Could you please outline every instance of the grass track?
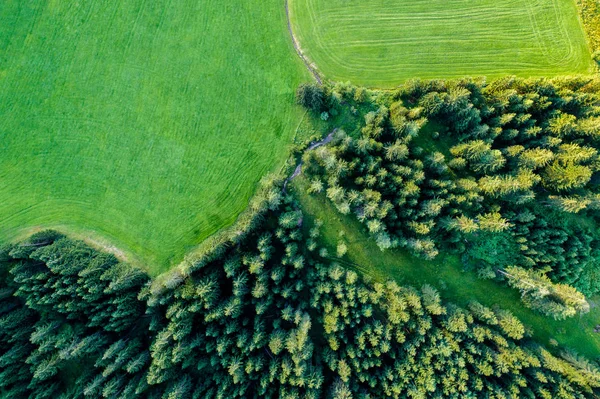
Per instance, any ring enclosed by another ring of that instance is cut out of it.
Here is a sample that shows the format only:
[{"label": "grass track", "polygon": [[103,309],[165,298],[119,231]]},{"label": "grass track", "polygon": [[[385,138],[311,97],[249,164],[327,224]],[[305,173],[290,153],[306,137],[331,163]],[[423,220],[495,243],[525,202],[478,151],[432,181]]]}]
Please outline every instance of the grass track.
[{"label": "grass track", "polygon": [[[491,307],[497,305],[510,311],[531,329],[534,338],[540,343],[548,346],[550,338],[554,339],[562,346],[571,348],[591,359],[600,357],[600,334],[593,332],[594,327],[600,323],[600,298],[595,298],[591,312],[562,321],[557,321],[539,314],[523,306],[520,300],[518,292],[493,281],[478,279],[474,273],[463,271],[459,259],[455,256],[440,256],[433,261],[426,261],[416,258],[401,250],[380,251],[361,225],[350,215],[340,215],[324,196],[311,196],[306,193],[307,181],[302,177],[297,177],[292,185],[295,195],[299,199],[305,214],[305,227],[310,228],[316,219],[322,220],[321,238],[327,246],[331,258],[343,265],[381,281],[393,279],[402,285],[411,285],[419,288],[424,284],[430,284],[439,290],[444,300],[463,306],[474,300]],[[335,247],[340,240],[344,241],[348,248],[347,254],[341,259],[335,258]]]},{"label": "grass track", "polygon": [[36,228],[57,227],[80,236],[92,236],[96,242],[122,249],[130,258],[148,266],[153,275],[165,270],[203,239],[231,222],[245,208],[259,178],[282,162],[303,110],[293,105],[295,87],[310,76],[295,54],[288,32],[282,0],[258,0],[230,3],[213,0],[130,0],[126,1],[6,0],[0,2],[0,183],[0,240],[12,240]]},{"label": "grass track", "polygon": [[295,34],[304,52],[327,78],[339,81],[351,80],[354,84],[388,88],[410,78],[455,78],[465,76],[483,76],[494,77],[510,74],[527,77],[588,73],[592,71],[593,64],[574,0],[319,0],[290,0],[290,14]]}]

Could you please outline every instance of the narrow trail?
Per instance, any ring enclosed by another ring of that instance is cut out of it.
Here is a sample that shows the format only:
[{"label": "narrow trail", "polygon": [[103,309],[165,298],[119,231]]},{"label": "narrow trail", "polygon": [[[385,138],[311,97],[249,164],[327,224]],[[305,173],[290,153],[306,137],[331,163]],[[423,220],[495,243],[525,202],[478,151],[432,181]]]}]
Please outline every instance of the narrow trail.
[{"label": "narrow trail", "polygon": [[288,30],[292,40],[293,45],[298,55],[302,60],[306,67],[313,76],[320,86],[322,85],[322,81],[319,75],[315,69],[311,65],[309,61],[303,53],[295,36],[292,28],[289,11],[289,7],[288,0],[285,0],[285,8]]},{"label": "narrow trail", "polygon": [[[319,147],[327,144],[333,140],[333,135],[337,132],[338,128],[335,128],[332,132],[328,134],[325,138],[319,141],[313,143],[303,151],[306,152],[315,149]],[[282,190],[285,194],[288,183],[296,177],[300,175],[302,170],[303,163],[301,159],[294,171],[284,182]]]}]

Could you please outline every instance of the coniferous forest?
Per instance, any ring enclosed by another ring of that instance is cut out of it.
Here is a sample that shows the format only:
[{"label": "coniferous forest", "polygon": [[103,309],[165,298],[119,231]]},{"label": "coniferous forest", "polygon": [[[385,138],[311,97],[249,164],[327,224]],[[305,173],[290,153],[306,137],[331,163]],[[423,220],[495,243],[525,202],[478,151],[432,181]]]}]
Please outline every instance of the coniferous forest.
[{"label": "coniferous forest", "polygon": [[[595,226],[600,206],[598,184],[600,129],[600,81],[596,78],[537,80],[508,78],[490,82],[469,80],[451,82],[439,81],[411,81],[396,91],[367,93],[362,89],[340,84],[327,90],[302,87],[298,101],[317,112],[335,112],[347,102],[357,114],[363,108],[364,124],[352,135],[338,129],[332,143],[305,154],[305,170],[310,179],[309,193],[325,193],[341,214],[351,214],[361,221],[382,250],[398,247],[406,248],[417,256],[433,260],[442,250],[460,254],[467,265],[482,277],[502,279],[522,292],[525,304],[559,320],[589,309],[584,295],[591,296],[600,292],[599,236]],[[320,93],[320,100],[313,100],[314,92]]]},{"label": "coniferous forest", "polygon": [[[140,269],[60,233],[47,230],[0,249],[0,396],[8,398],[400,398],[591,398],[600,396],[600,366],[597,359],[585,358],[568,348],[547,346],[533,339],[530,329],[509,311],[472,301],[466,307],[453,304],[430,285],[412,286],[377,280],[348,269],[327,255],[319,225],[309,220],[286,180],[274,178],[262,192],[263,199],[254,203],[255,216],[241,229],[186,268],[153,279]],[[524,80],[511,78],[497,81],[410,82],[395,91],[371,91],[345,84],[299,87],[297,98],[317,120],[348,114],[361,121],[355,130],[337,129],[326,143],[302,152],[302,171],[313,195],[325,195],[341,214],[351,215],[361,222],[382,251],[403,247],[419,258],[436,258],[441,252],[458,254],[470,272],[520,291],[522,303],[548,317],[562,319],[589,311],[589,298],[600,291],[598,264],[599,237],[595,228],[600,202],[596,176],[600,166],[600,81],[594,79]]]},{"label": "coniferous forest", "polygon": [[303,236],[302,213],[291,198],[285,198],[279,209],[268,212],[261,228],[174,286],[148,284],[149,278],[139,271],[57,233],[44,232],[2,250],[3,274],[8,284],[2,293],[0,328],[0,383],[4,397],[59,398],[235,398],[366,398],[393,397],[586,398],[600,390],[600,371],[598,365],[569,351],[553,354],[528,338],[527,330],[510,312],[486,307],[474,301],[465,309],[443,301],[432,286],[408,287],[365,280],[358,275],[320,257],[314,243],[320,232],[314,226],[307,237]]}]

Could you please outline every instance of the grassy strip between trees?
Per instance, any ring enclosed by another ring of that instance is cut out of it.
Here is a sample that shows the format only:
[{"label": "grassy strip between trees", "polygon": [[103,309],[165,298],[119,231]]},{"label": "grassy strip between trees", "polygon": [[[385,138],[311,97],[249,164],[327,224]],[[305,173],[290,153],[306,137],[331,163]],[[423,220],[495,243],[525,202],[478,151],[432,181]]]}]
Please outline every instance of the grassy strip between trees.
[{"label": "grassy strip between trees", "polygon": [[[534,338],[551,348],[551,339],[556,340],[559,345],[568,347],[591,358],[600,356],[600,334],[593,332],[594,327],[600,323],[600,307],[594,305],[589,313],[562,321],[556,321],[538,314],[522,305],[517,291],[500,285],[490,280],[478,279],[474,273],[462,271],[460,260],[455,256],[440,257],[432,261],[419,259],[401,250],[380,251],[359,222],[350,216],[340,214],[323,195],[311,196],[306,193],[307,183],[302,176],[293,181],[294,192],[301,204],[306,216],[312,220],[304,225],[310,227],[317,219],[323,221],[321,237],[329,247],[332,258],[336,258],[336,248],[339,242],[345,243],[348,249],[346,254],[340,259],[336,259],[341,264],[382,281],[392,278],[400,284],[418,286],[429,284],[440,290],[443,299],[464,306],[474,299],[489,307],[496,305],[510,311],[532,330]],[[594,298],[594,302],[598,303],[598,298]]]}]

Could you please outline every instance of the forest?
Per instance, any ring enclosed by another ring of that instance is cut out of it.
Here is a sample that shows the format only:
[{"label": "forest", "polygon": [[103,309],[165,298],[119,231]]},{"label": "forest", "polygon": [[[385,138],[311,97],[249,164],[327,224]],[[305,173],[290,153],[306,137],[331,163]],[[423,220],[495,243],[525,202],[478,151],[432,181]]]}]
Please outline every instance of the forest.
[{"label": "forest", "polygon": [[[310,220],[284,178],[266,178],[243,223],[188,265],[152,279],[145,271],[59,232],[48,230],[0,248],[0,396],[8,398],[361,398],[591,398],[600,396],[600,365],[597,359],[583,357],[568,347],[535,341],[530,328],[507,310],[472,301],[466,306],[456,306],[431,285],[413,286],[374,279],[345,267],[329,254],[321,239],[321,223]],[[296,101],[307,108],[315,123],[340,124],[324,145],[297,152],[311,194],[325,195],[340,214],[355,216],[383,252],[400,246],[420,258],[431,259],[443,253],[458,254],[470,272],[520,290],[523,303],[546,316],[561,320],[589,310],[588,298],[600,292],[598,254],[600,247],[596,226],[600,199],[596,176],[600,166],[600,95],[600,80],[589,78],[534,80],[511,78],[498,80],[412,81],[393,91],[373,91],[346,84],[299,86]],[[339,258],[348,250],[342,243],[336,249]]]},{"label": "forest", "polygon": [[372,281],[320,256],[325,252],[319,245],[319,225],[304,226],[302,211],[292,195],[283,195],[278,205],[266,209],[260,222],[246,236],[202,262],[184,279],[151,280],[146,274],[84,244],[52,231],[43,231],[22,242],[1,248],[3,286],[0,304],[0,393],[9,398],[332,398],[588,398],[600,393],[600,365],[565,348],[548,349],[531,340],[527,328],[507,310],[488,308],[474,301],[465,309],[443,301],[438,292],[430,286],[415,287]]},{"label": "forest", "polygon": [[302,87],[298,92],[298,101],[316,113],[338,113],[346,106],[365,119],[354,132],[337,130],[332,144],[304,154],[305,171],[310,180],[309,193],[324,193],[341,214],[352,214],[362,223],[382,250],[400,246],[425,259],[436,258],[441,251],[460,254],[465,265],[483,278],[498,279],[521,291],[526,305],[558,320],[589,310],[587,298],[600,292],[599,238],[597,228],[600,193],[598,189],[600,122],[600,82],[597,78],[531,79],[506,78],[487,82],[483,80],[441,81],[411,81],[395,91],[371,92],[345,84],[339,84],[325,89],[313,86]]}]

